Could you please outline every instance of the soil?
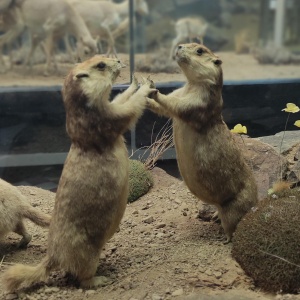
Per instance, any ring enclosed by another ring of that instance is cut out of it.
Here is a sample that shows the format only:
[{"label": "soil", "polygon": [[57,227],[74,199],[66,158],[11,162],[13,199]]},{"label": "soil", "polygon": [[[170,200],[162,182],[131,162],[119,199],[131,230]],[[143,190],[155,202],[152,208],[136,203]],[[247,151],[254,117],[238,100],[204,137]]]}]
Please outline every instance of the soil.
[{"label": "soil", "polygon": [[[217,54],[223,60],[224,80],[247,80],[270,79],[295,78],[299,78],[300,75],[299,66],[294,64],[290,65],[261,65],[249,54],[242,54],[238,55],[233,52],[218,52]],[[47,77],[43,76],[43,65],[41,64],[34,65],[34,67],[30,70],[21,66],[14,66],[14,69],[0,75],[0,86],[45,86],[62,85],[64,77],[73,65],[66,63],[60,63],[58,71]],[[152,78],[155,82],[184,81],[184,77],[179,70],[171,73],[165,73],[160,71],[163,69],[160,65],[159,72],[151,72]],[[140,66],[153,64],[156,58],[152,55],[144,54],[136,54],[135,59],[136,65]],[[118,84],[128,83],[130,80],[129,67],[123,69],[121,74],[117,81]],[[128,66],[129,66],[129,56],[126,54],[119,54],[119,58]],[[165,62],[167,70],[169,65],[174,66],[175,64],[166,58]],[[141,72],[137,71],[137,75],[148,76],[150,73]]]},{"label": "soil", "polygon": [[[277,295],[266,294],[255,287],[251,279],[245,275],[243,271],[231,256],[231,244],[223,245],[224,235],[219,224],[209,220],[199,219],[199,211],[206,210],[207,206],[193,196],[182,181],[171,176],[161,169],[155,167],[152,171],[154,178],[154,185],[150,192],[135,202],[128,205],[119,230],[107,244],[100,257],[97,275],[107,276],[112,281],[107,286],[89,290],[83,290],[76,285],[76,281],[60,271],[52,273],[48,282],[38,284],[28,289],[22,290],[17,294],[8,294],[0,293],[0,299],[19,299],[42,300],[66,299],[79,300],[85,299],[96,300],[138,300],[191,299],[300,299],[300,295]],[[25,222],[33,237],[27,249],[17,249],[16,245],[21,238],[12,232],[0,243],[0,266],[2,271],[10,265],[15,263],[36,264],[45,256],[47,245],[47,229],[43,229],[29,222]],[[48,213],[52,211],[54,203],[55,193],[30,186],[23,186],[19,188],[23,194],[27,196],[31,204]],[[4,289],[0,284],[0,291]]]}]

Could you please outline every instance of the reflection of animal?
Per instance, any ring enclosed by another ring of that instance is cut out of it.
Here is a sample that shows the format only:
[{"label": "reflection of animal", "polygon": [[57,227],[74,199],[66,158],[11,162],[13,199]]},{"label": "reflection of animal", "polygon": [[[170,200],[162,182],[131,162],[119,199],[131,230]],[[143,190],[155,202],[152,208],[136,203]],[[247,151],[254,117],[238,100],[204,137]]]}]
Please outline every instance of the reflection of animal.
[{"label": "reflection of animal", "polygon": [[26,199],[17,188],[13,186],[4,180],[0,179],[0,238],[4,237],[8,233],[12,231],[22,236],[22,238],[18,246],[23,247],[29,243],[31,239],[31,235],[27,232],[23,222],[23,218],[27,218],[38,225],[45,227],[49,226],[50,222],[50,216],[31,206]]},{"label": "reflection of animal", "polygon": [[234,142],[233,137],[222,118],[222,90],[223,80],[222,75],[221,60],[203,45],[192,43],[179,45],[176,54],[176,59],[180,67],[187,78],[187,82],[184,87],[176,90],[167,96],[158,93],[155,100],[149,99],[149,107],[156,112],[164,114],[173,118],[174,139],[179,167],[182,176],[189,189],[198,197],[205,202],[216,205],[228,242],[230,241],[237,224],[246,213],[257,201],[257,188],[254,178],[241,153]]},{"label": "reflection of animal", "polygon": [[[0,37],[0,60],[1,68],[0,72],[4,73],[7,69],[4,62],[2,55],[4,44],[10,49],[13,43],[18,36],[23,32],[24,26],[19,8],[12,4],[15,3],[11,0],[11,7],[10,5],[6,6],[2,6],[1,17],[1,21],[0,25],[1,27],[1,31],[4,32]],[[9,52],[10,58],[10,69],[13,65],[11,51]]]},{"label": "reflection of animal", "polygon": [[[108,56],[111,54],[117,56],[116,50],[114,44],[114,38],[124,33],[128,29],[129,19],[129,8],[128,0],[126,0],[120,3],[116,3],[107,1],[93,1],[69,0],[69,1],[82,17],[90,31],[95,38],[98,37],[107,40],[108,44],[108,49],[106,55]],[[148,8],[146,0],[134,0],[134,7],[135,11],[142,15],[148,14]],[[115,30],[116,31],[114,34],[111,32]]]},{"label": "reflection of animal", "polygon": [[100,251],[106,242],[114,233],[118,227],[126,206],[128,194],[128,174],[129,162],[127,150],[122,134],[131,126],[133,126],[142,113],[146,103],[146,96],[155,91],[147,83],[139,88],[136,79],[124,93],[120,94],[111,102],[109,97],[113,83],[119,74],[122,65],[118,60],[96,56],[78,65],[66,77],[63,89],[63,95],[66,112],[66,121],[67,131],[72,141],[70,151],[66,160],[57,191],[53,219],[49,231],[47,256],[35,267],[20,265],[12,266],[4,275],[4,282],[7,289],[11,291],[23,286],[27,286],[35,282],[45,280],[52,269],[62,269],[76,276],[82,286],[87,287],[95,286],[103,284],[108,280],[102,277],[94,277],[97,268]]},{"label": "reflection of animal", "polygon": [[300,62],[300,55],[295,54],[288,50],[287,48],[283,47],[279,47],[275,45],[271,42],[270,42],[263,48],[258,48],[253,47],[252,51],[251,51],[255,59],[261,64],[272,64],[276,65],[285,64],[299,64]]},{"label": "reflection of animal", "polygon": [[[88,48],[91,53],[97,53],[97,47],[96,42],[92,37],[84,22],[80,16],[66,0],[49,0],[45,1],[35,0],[23,0],[19,5],[15,5],[13,8],[19,8],[22,16],[21,18],[24,23],[23,25],[28,27],[31,38],[31,48],[27,57],[25,64],[30,64],[32,56],[37,46],[44,40],[44,48],[46,55],[45,75],[48,75],[52,60],[56,68],[57,68],[53,53],[55,46],[55,41],[59,38],[63,38],[69,35],[73,35],[77,40],[77,42]],[[13,28],[6,33],[10,35],[10,41],[14,40],[20,32]],[[7,38],[5,41],[8,42]]]},{"label": "reflection of animal", "polygon": [[203,39],[207,29],[208,25],[204,19],[200,18],[191,18],[188,17],[184,18],[178,19],[175,25],[176,36],[172,42],[172,44],[170,54],[170,59],[172,59],[177,45],[180,43],[186,42],[188,39],[188,42],[192,42],[192,38],[197,38],[202,45],[203,43]]}]

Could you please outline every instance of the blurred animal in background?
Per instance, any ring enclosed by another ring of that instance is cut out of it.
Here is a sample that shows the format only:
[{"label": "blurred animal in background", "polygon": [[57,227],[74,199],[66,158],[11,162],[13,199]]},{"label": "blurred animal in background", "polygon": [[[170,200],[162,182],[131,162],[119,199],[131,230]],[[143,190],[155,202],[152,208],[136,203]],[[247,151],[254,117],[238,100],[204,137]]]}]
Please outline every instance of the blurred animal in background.
[{"label": "blurred animal in background", "polygon": [[274,42],[268,42],[266,46],[264,47],[258,47],[254,48],[251,52],[256,60],[261,64],[272,64],[276,65],[291,64],[300,64],[300,55],[292,52],[286,48],[284,47],[279,47],[274,44]]},{"label": "blurred animal in background", "polygon": [[188,42],[192,42],[194,38],[195,39],[199,40],[196,42],[203,44],[203,39],[206,33],[208,26],[208,24],[203,18],[199,17],[185,17],[187,18],[182,18],[177,20],[175,24],[176,37],[173,39],[170,54],[170,59],[174,59],[174,52],[176,48],[176,46],[180,43]]},{"label": "blurred animal in background", "polygon": [[31,239],[31,235],[27,231],[24,225],[23,220],[25,218],[29,219],[36,224],[43,227],[48,227],[50,223],[51,217],[32,206],[28,202],[26,198],[16,187],[1,179],[0,180],[0,239],[10,232],[14,232],[22,236],[22,238],[17,247],[25,247],[29,243]]},{"label": "blurred animal in background", "polygon": [[18,1],[7,0],[3,0],[0,4],[0,31],[3,33],[0,36],[0,60],[1,68],[0,72],[5,73],[8,69],[5,65],[5,63],[2,55],[5,45],[9,54],[9,64],[10,64],[9,68],[12,68],[13,66],[11,54],[11,50],[12,46],[15,42],[17,37],[23,32],[24,28],[23,20],[19,8],[14,4]]},{"label": "blurred animal in background", "polygon": [[[117,52],[115,48],[115,39],[126,32],[129,27],[129,0],[126,0],[120,3],[116,3],[109,1],[102,1],[88,0],[84,1],[80,0],[68,0],[82,17],[94,38],[98,38],[107,42],[108,46],[106,56],[112,55],[117,57]],[[149,11],[146,0],[134,0],[134,8],[135,12],[141,15],[147,15]]]},{"label": "blurred animal in background", "polygon": [[250,53],[254,46],[254,39],[252,35],[251,37],[251,30],[250,32],[249,28],[244,28],[237,32],[234,37],[235,53],[238,54],[243,54]]},{"label": "blurred animal in background", "polygon": [[[49,0],[45,1],[35,0],[16,0],[15,3],[8,8],[9,11],[20,12],[19,17],[14,19],[16,23],[5,34],[0,37],[0,46],[6,43],[10,43],[17,38],[25,27],[28,29],[31,41],[30,49],[24,63],[26,65],[31,65],[32,57],[37,47],[42,43],[46,58],[46,62],[44,74],[48,76],[50,69],[52,62],[56,70],[59,69],[55,60],[54,53],[57,41],[63,38],[66,42],[69,36],[74,36],[76,40],[78,50],[82,49],[89,51],[89,55],[92,55],[98,52],[96,40],[93,39],[85,23],[81,17],[73,7],[65,0]],[[66,47],[71,57],[72,54],[67,42]]]}]

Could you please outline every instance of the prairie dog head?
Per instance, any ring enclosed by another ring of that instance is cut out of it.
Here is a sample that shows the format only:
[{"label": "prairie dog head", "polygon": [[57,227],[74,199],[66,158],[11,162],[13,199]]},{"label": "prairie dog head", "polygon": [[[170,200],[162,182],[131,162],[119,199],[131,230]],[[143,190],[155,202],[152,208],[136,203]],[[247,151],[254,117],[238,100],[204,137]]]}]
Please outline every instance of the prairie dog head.
[{"label": "prairie dog head", "polygon": [[190,82],[197,82],[201,81],[214,84],[218,84],[222,79],[222,70],[221,66],[222,62],[217,56],[206,47],[200,44],[194,43],[188,44],[181,44],[177,47],[175,58],[180,67]]},{"label": "prairie dog head", "polygon": [[[120,73],[121,68],[125,66],[117,59],[109,58],[97,55],[85,61],[76,65],[66,78],[63,90],[65,101],[71,101],[76,107],[76,102],[81,96],[85,96],[86,102],[85,104],[87,107],[100,106],[109,99],[109,95],[113,84]],[[68,100],[66,99],[68,95]]]},{"label": "prairie dog head", "polygon": [[109,104],[109,98],[113,82],[115,81],[120,72],[120,70],[123,66],[121,62],[116,59],[108,58],[98,55],[76,65],[69,73],[65,80],[62,92],[66,113],[66,124],[67,132],[73,142],[84,147],[95,144],[95,139],[100,133],[105,122]]}]

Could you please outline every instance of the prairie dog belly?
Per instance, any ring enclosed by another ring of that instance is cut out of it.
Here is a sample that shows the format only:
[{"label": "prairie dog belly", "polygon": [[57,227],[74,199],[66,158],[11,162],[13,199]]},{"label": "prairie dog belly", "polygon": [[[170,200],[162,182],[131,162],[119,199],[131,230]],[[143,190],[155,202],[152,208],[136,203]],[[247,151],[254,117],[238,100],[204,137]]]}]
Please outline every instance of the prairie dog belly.
[{"label": "prairie dog belly", "polygon": [[198,132],[186,123],[174,118],[174,136],[178,163],[181,174],[186,184],[193,194],[205,202],[215,204],[221,204],[223,200],[231,197],[239,191],[244,186],[242,181],[246,178],[241,178],[240,169],[245,169],[245,164],[241,159],[240,154],[232,140],[231,134],[224,123],[213,127],[202,134]]},{"label": "prairie dog belly", "polygon": [[[61,228],[60,234],[50,230],[50,234],[55,234],[58,244],[66,240],[71,240],[73,244],[69,246],[74,248],[74,239],[75,233],[79,237],[78,244],[80,244],[85,240],[89,243],[97,243],[109,239],[118,227],[124,212],[127,203],[128,189],[128,170],[129,164],[126,147],[120,145],[104,155],[97,155],[89,151],[84,153],[78,148],[72,145],[61,177],[61,181],[57,193],[57,200],[54,211],[53,225],[57,228]],[[50,248],[57,249],[57,245],[55,246],[53,242]],[[64,243],[66,247],[68,243]]]}]

